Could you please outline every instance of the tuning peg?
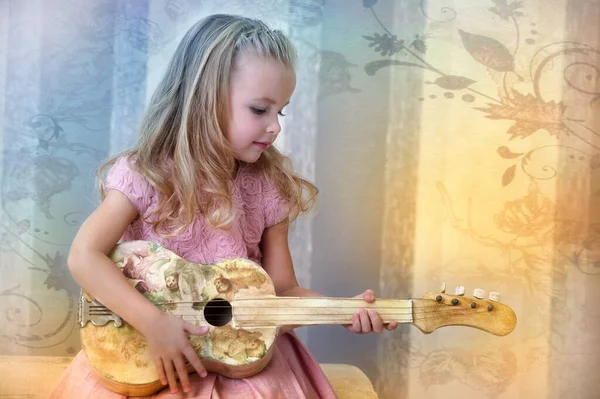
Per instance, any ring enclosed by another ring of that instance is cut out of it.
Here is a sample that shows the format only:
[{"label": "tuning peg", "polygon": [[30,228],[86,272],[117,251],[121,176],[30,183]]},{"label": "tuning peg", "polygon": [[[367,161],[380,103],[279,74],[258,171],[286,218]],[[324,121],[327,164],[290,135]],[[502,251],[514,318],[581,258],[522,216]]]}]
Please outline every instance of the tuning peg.
[{"label": "tuning peg", "polygon": [[464,286],[457,286],[455,290],[455,295],[459,296],[463,296],[465,294],[465,290]]},{"label": "tuning peg", "polygon": [[445,293],[446,291],[446,284],[444,281],[441,285],[440,291],[441,293]]},{"label": "tuning peg", "polygon": [[496,302],[500,302],[500,294],[497,292],[490,292],[489,295],[489,300],[492,301]]},{"label": "tuning peg", "polygon": [[485,295],[485,291],[483,289],[477,288],[475,289],[474,290],[473,295],[474,297],[479,299],[483,299]]}]

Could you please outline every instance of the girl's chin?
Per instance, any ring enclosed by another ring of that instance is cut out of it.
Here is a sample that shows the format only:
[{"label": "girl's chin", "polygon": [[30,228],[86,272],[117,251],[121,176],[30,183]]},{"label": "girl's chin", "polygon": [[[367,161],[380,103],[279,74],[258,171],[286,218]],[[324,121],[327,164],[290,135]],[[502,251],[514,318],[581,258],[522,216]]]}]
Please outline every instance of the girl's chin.
[{"label": "girl's chin", "polygon": [[240,156],[236,156],[236,159],[239,161],[247,163],[256,163],[262,154],[262,152],[258,154],[245,154]]}]

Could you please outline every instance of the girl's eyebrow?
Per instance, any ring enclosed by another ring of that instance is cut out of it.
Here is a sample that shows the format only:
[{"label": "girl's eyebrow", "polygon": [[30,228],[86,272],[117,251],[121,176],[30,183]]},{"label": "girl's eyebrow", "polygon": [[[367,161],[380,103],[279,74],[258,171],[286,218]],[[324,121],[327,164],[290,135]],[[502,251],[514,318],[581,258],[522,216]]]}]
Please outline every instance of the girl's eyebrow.
[{"label": "girl's eyebrow", "polygon": [[[276,104],[276,101],[268,97],[263,97],[259,98],[253,99],[253,101],[263,101],[267,102],[271,104]],[[289,101],[283,106],[287,106],[290,102]]]}]

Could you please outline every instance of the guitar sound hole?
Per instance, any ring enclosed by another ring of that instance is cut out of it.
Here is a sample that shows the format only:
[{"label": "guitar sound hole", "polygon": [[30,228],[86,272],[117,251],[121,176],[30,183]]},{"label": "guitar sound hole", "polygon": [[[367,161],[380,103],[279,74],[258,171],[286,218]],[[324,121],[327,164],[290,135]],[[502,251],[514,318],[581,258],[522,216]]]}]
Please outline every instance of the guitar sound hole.
[{"label": "guitar sound hole", "polygon": [[204,309],[204,316],[207,322],[213,326],[220,327],[225,325],[231,321],[232,317],[232,308],[231,304],[227,301],[223,299],[217,298],[207,303]]}]

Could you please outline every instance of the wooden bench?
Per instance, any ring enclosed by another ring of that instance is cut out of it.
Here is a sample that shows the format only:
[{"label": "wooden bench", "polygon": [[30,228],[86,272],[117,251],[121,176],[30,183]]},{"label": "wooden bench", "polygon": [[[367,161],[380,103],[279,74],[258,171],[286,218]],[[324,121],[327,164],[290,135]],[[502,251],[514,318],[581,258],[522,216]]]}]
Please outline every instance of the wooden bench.
[{"label": "wooden bench", "polygon": [[[70,362],[71,357],[37,356],[0,356],[0,399],[46,399],[54,387],[60,376]],[[378,398],[369,379],[360,369],[354,366],[343,364],[320,364],[340,399],[374,399]]]}]

